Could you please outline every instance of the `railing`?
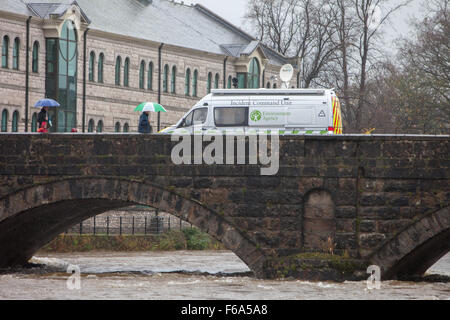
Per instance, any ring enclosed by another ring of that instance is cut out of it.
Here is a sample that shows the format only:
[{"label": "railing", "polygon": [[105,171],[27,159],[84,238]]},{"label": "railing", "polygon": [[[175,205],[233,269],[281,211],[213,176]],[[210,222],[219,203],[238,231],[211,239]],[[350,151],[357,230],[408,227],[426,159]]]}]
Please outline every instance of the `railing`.
[{"label": "railing", "polygon": [[192,224],[183,221],[175,217],[168,216],[164,217],[156,215],[150,216],[130,216],[118,216],[94,217],[84,221],[66,231],[66,234],[81,234],[94,235],[145,235],[158,234],[172,230],[181,230],[187,228],[192,227]]}]

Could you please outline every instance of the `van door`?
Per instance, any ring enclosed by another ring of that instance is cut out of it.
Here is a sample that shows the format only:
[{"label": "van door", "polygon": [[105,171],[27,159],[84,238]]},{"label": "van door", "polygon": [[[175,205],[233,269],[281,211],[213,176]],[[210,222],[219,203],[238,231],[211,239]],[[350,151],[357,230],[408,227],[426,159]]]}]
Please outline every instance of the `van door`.
[{"label": "van door", "polygon": [[198,108],[193,110],[183,119],[181,123],[178,127],[177,129],[183,129],[187,130],[190,134],[194,133],[194,125],[202,125],[206,122],[208,114],[208,108],[206,107],[204,108]]}]

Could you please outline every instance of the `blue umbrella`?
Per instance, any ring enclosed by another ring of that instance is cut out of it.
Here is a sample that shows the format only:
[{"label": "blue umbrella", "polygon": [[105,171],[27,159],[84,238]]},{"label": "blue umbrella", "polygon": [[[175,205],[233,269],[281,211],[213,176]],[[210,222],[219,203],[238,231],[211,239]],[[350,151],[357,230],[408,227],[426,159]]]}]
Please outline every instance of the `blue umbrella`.
[{"label": "blue umbrella", "polygon": [[46,107],[60,107],[60,104],[56,101],[52,99],[40,99],[34,106],[35,108]]}]

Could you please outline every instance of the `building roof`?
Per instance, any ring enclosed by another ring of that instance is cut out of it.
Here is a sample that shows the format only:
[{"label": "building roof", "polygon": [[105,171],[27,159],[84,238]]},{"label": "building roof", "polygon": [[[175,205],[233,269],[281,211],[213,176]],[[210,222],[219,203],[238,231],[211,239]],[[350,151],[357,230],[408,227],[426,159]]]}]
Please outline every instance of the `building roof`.
[{"label": "building roof", "polygon": [[57,14],[61,16],[74,3],[79,6],[86,21],[90,22],[89,28],[116,34],[139,38],[202,51],[217,54],[236,56],[255,50],[258,45],[262,46],[265,53],[269,58],[271,64],[280,65],[286,63],[286,58],[261,45],[258,41],[246,33],[209,10],[200,5],[186,5],[167,0],[155,0],[151,1],[135,0],[37,0],[33,1],[19,0],[2,0],[2,10],[25,15],[31,15],[43,18],[48,18],[50,14]]}]

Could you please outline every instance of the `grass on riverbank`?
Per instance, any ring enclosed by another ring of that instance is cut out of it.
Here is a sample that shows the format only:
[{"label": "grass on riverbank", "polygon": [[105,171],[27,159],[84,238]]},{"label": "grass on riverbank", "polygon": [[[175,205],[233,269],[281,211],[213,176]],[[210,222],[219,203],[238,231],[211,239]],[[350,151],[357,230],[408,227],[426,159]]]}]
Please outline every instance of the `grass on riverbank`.
[{"label": "grass on riverbank", "polygon": [[194,228],[189,228],[181,230],[174,230],[158,235],[78,235],[62,234],[41,249],[40,252],[58,252],[62,253],[69,252],[85,252],[94,250],[103,251],[149,251],[194,250],[224,250],[225,248],[222,244],[208,235]]}]

